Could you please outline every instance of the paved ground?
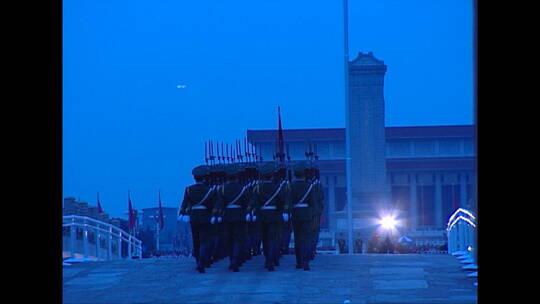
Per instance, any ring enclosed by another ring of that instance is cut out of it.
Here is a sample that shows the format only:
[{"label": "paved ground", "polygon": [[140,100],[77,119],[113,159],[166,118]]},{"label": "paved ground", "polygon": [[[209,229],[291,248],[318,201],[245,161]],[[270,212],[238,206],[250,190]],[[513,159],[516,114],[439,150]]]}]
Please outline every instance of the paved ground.
[{"label": "paved ground", "polygon": [[215,264],[204,274],[196,273],[192,259],[135,260],[102,262],[86,262],[63,267],[63,303],[102,303],[106,304],[135,303],[274,303],[343,303],[348,299],[351,304],[370,303],[476,303],[477,295],[472,279],[467,277],[458,260],[450,255],[318,255],[311,265],[311,272],[294,269],[294,256],[285,255],[276,271],[270,272],[263,268],[263,259],[259,256],[245,263],[237,274],[227,271],[228,261],[223,260]]}]

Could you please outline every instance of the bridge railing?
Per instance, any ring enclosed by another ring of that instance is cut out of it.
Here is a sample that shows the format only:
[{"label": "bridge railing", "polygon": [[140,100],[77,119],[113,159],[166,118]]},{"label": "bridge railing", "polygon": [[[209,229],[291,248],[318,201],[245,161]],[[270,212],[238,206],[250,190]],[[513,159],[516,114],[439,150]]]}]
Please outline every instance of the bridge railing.
[{"label": "bridge railing", "polygon": [[[74,215],[63,216],[63,227],[69,228],[69,245],[63,247],[66,252],[68,248],[71,257],[75,257],[75,254],[81,254],[85,257],[90,257],[90,245],[95,246],[94,257],[98,260],[106,260],[119,259],[123,258],[122,253],[122,245],[124,242],[127,246],[127,258],[131,258],[134,256],[142,257],[142,242],[130,234],[114,225],[100,221],[90,217]],[[77,249],[77,229],[82,233],[82,251]],[[102,255],[102,240],[105,240],[106,254]],[[89,236],[89,232],[92,232],[95,245],[90,243]],[[115,245],[117,254],[113,254],[113,242]]]},{"label": "bridge railing", "polygon": [[466,252],[470,254],[476,265],[476,253],[477,249],[476,232],[476,226],[477,226],[475,214],[469,210],[462,208],[458,208],[450,217],[447,226],[448,250],[450,254],[458,252]]}]

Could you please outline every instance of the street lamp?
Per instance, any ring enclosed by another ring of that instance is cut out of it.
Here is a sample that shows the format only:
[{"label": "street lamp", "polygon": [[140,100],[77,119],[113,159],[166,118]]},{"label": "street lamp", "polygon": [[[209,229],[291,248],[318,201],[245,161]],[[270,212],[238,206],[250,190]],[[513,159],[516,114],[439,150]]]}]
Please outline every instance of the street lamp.
[{"label": "street lamp", "polygon": [[397,220],[392,216],[384,216],[383,218],[379,220],[379,223],[382,227],[383,228],[387,230],[392,230],[396,228],[397,224]]}]

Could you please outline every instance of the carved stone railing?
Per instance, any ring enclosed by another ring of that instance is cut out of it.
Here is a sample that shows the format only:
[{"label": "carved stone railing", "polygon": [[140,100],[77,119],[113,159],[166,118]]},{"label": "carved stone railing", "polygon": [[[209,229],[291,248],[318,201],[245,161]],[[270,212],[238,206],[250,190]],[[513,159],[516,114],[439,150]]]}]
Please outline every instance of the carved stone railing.
[{"label": "carved stone railing", "polygon": [[[64,246],[63,250],[64,254],[71,257],[82,256],[86,258],[92,257],[96,260],[108,260],[137,257],[142,257],[142,242],[138,239],[116,226],[85,216],[69,215],[63,217],[63,228],[69,229],[69,236],[65,236],[68,241]],[[128,248],[125,258],[122,254],[122,247],[124,243]],[[79,238],[82,242],[82,249],[78,249],[77,243]],[[89,235],[92,235],[93,243],[89,239]],[[95,249],[90,250],[90,246],[95,246]],[[103,254],[103,246],[106,249],[105,254]],[[105,246],[102,245],[104,239]]]}]

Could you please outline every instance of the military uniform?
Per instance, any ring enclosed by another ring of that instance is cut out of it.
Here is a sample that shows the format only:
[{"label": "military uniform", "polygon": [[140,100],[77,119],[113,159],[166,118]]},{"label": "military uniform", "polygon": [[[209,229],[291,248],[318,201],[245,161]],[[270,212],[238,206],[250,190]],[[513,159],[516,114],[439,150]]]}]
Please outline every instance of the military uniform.
[{"label": "military uniform", "polygon": [[202,273],[205,272],[205,268],[209,263],[211,253],[212,239],[210,219],[217,214],[217,209],[213,207],[218,207],[221,203],[221,199],[217,193],[215,186],[210,186],[207,182],[203,182],[203,178],[208,176],[210,169],[206,166],[197,166],[192,172],[197,182],[194,184],[186,187],[180,209],[179,214],[189,220],[191,228],[193,243],[193,254],[196,260],[197,266],[197,270]]},{"label": "military uniform", "polygon": [[321,216],[324,206],[324,193],[322,185],[320,183],[318,176],[318,169],[312,165],[308,170],[308,179],[310,179],[314,185],[313,190],[313,199],[314,207],[313,211],[311,248],[310,251],[310,260],[313,260],[315,256],[317,243],[318,243],[320,231],[320,222]]},{"label": "military uniform", "polygon": [[223,199],[221,195],[221,189],[225,179],[226,173],[225,173],[227,166],[220,164],[210,167],[210,171],[213,178],[212,182],[215,186],[217,204],[214,205],[213,216],[210,220],[209,233],[211,236],[211,244],[210,257],[206,267],[208,267],[212,264],[222,259],[226,256],[225,241],[226,236],[224,227],[223,218],[224,208],[223,203]]},{"label": "military uniform", "polygon": [[290,193],[292,208],[292,220],[293,226],[296,261],[296,268],[302,268],[305,270],[310,270],[309,263],[311,250],[314,237],[314,227],[313,220],[316,213],[317,197],[317,186],[306,178],[307,163],[301,162],[294,165],[293,169],[295,173],[296,178],[291,184],[290,189]]},{"label": "military uniform", "polygon": [[288,211],[289,206],[286,202],[287,198],[285,188],[287,186],[285,180],[281,181],[271,180],[272,175],[275,170],[275,165],[272,161],[262,164],[261,170],[264,180],[257,184],[253,191],[250,204],[256,218],[256,221],[260,221],[262,226],[262,233],[263,249],[265,256],[265,266],[269,271],[273,271],[275,266],[278,261],[279,242],[281,233],[280,228],[280,224],[283,220],[282,214]]},{"label": "military uniform", "polygon": [[[247,191],[248,185],[243,185],[237,180],[237,176],[239,173],[239,169],[237,165],[229,165],[226,170],[226,172],[230,179],[221,188],[220,193],[223,199],[224,205],[224,213],[223,217],[226,239],[226,247],[230,260],[230,264],[229,268],[235,272],[239,271],[239,267],[243,260],[243,249],[247,231],[245,215],[248,202],[247,199]],[[235,178],[230,178],[234,176]]]}]

